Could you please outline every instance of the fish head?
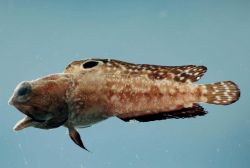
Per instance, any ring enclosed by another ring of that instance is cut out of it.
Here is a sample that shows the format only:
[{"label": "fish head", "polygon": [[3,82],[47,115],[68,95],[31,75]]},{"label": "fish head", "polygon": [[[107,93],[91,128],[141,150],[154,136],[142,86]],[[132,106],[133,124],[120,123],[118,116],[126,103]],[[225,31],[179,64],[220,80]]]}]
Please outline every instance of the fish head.
[{"label": "fish head", "polygon": [[13,94],[9,101],[9,104],[12,105],[21,112],[26,115],[25,118],[18,122],[14,128],[17,131],[27,127],[31,126],[43,129],[47,129],[54,128],[58,127],[62,125],[67,121],[68,113],[68,106],[66,102],[67,91],[70,87],[72,83],[72,78],[70,74],[56,74],[48,76],[36,80],[30,81],[24,81],[17,85],[16,89],[15,89]]}]

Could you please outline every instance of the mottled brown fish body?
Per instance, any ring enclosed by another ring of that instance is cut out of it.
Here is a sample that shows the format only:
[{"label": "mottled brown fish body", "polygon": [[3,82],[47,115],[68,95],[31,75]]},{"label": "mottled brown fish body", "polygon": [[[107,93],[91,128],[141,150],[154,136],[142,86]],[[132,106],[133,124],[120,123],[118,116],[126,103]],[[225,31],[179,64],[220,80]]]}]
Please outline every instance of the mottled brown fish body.
[{"label": "mottled brown fish body", "polygon": [[[195,104],[201,102],[216,104],[229,104],[237,100],[239,96],[239,90],[234,83],[228,81],[214,84],[202,85],[194,84],[206,71],[206,67],[190,65],[186,66],[175,66],[177,67],[139,64],[138,65],[115,60],[97,60],[81,61],[74,62],[67,67],[65,72],[74,74],[77,80],[75,90],[74,88],[72,99],[77,98],[76,103],[71,107],[79,107],[72,120],[78,123],[87,119],[91,121],[97,121],[93,118],[103,116],[104,119],[111,116],[117,116],[121,118],[131,116],[141,116],[151,114],[155,114],[163,112],[170,112],[191,107]],[[95,61],[99,63],[99,66],[81,71],[78,66],[90,63],[91,61]]]},{"label": "mottled brown fish body", "polygon": [[49,129],[56,128],[63,125],[68,128],[70,137],[74,142],[82,148],[86,149],[81,140],[80,136],[75,127],[87,127],[113,116],[115,116],[125,121],[133,120],[144,121],[149,121],[166,119],[171,118],[188,118],[207,114],[202,107],[197,104],[201,102],[213,104],[224,105],[232,104],[238,100],[240,96],[240,91],[237,85],[231,81],[226,81],[209,84],[195,84],[204,74],[208,68],[204,66],[189,65],[185,66],[165,66],[141,64],[134,64],[116,60],[104,59],[89,59],[71,62],[66,68],[64,73],[51,75],[32,81],[26,81],[19,84],[10,99],[9,103],[26,115],[26,116],[15,125],[14,129],[17,131],[30,126],[43,129]]},{"label": "mottled brown fish body", "polygon": [[199,95],[197,95],[198,88],[197,85],[185,83],[186,84],[179,83],[172,81],[164,80],[160,80],[156,81],[142,77],[137,77],[117,79],[112,77],[107,80],[107,91],[106,96],[107,111],[114,115],[124,116],[128,115],[132,115],[136,116],[139,115],[155,113],[171,111],[178,110],[184,107],[192,107],[193,103],[199,102]]},{"label": "mottled brown fish body", "polygon": [[[69,107],[72,114],[71,121],[75,121],[74,124],[79,125],[84,124],[82,122],[90,124],[99,120],[112,116],[140,115],[154,113],[164,112],[178,110],[185,107],[192,107],[192,105],[200,100],[199,89],[198,85],[187,83],[181,83],[165,80],[160,80],[156,81],[140,76],[124,77],[126,76],[115,74],[93,74],[90,72],[86,74],[81,74],[81,78],[85,80],[76,80],[71,92],[69,92],[68,98],[71,102]],[[74,79],[79,79],[76,75]]]}]

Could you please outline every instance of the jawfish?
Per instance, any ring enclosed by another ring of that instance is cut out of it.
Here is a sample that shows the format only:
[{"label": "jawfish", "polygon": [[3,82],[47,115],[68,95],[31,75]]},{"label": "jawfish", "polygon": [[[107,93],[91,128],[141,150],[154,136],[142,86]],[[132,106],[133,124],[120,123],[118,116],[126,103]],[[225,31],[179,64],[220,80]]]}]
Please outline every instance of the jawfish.
[{"label": "jawfish", "polygon": [[14,106],[26,116],[14,126],[14,130],[18,131],[28,127],[33,127],[43,129],[50,129],[62,126],[68,128],[71,139],[82,148],[86,149],[76,128],[82,128],[90,126],[111,117],[117,117],[124,121],[136,120],[142,122],[175,118],[187,118],[206,115],[208,113],[198,103],[206,103],[220,105],[228,105],[237,101],[240,96],[240,91],[237,85],[231,81],[226,81],[209,84],[199,84],[195,83],[203,76],[207,69],[205,66],[188,65],[186,66],[165,66],[142,64],[134,64],[112,59],[88,59],[73,62],[67,66],[63,73],[54,74],[50,75],[30,81],[23,81],[18,85],[8,103]]}]

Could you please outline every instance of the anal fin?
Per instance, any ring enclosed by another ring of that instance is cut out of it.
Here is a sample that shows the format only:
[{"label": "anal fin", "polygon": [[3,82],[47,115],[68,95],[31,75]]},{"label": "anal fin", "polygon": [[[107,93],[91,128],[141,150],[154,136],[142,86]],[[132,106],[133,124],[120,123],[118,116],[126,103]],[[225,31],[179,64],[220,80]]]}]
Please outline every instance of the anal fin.
[{"label": "anal fin", "polygon": [[136,120],[140,122],[146,122],[158,120],[173,119],[180,119],[189,118],[193,118],[197,116],[203,116],[207,114],[207,113],[204,109],[204,108],[199,105],[194,105],[193,107],[189,108],[184,108],[179,110],[173,111],[163,112],[155,114],[150,114],[139,116],[132,116],[124,118],[119,118],[122,120],[126,122],[130,121],[131,120]]}]

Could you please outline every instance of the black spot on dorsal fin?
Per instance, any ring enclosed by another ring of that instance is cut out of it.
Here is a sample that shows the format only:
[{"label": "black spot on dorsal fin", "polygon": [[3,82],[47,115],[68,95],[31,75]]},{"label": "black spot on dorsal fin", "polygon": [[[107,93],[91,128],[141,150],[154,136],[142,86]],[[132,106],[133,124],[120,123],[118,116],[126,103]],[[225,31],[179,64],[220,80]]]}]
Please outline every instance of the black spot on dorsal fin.
[{"label": "black spot on dorsal fin", "polygon": [[198,105],[194,105],[194,106],[190,108],[186,108],[179,110],[166,112],[162,112],[155,114],[150,114],[139,116],[132,116],[124,118],[120,118],[119,116],[120,119],[127,122],[131,120],[136,120],[140,122],[146,122],[158,120],[173,119],[180,119],[189,118],[193,118],[197,116],[203,116],[208,113],[202,107]]}]

